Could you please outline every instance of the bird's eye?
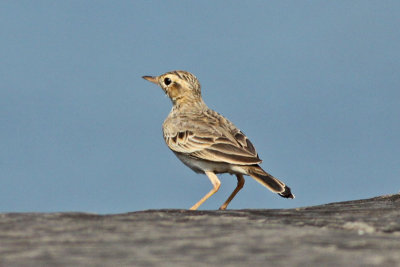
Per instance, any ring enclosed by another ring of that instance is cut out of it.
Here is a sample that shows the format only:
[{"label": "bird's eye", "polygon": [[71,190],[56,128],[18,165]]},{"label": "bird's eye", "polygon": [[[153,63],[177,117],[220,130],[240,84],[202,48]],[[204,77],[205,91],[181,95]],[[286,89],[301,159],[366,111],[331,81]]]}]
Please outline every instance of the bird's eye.
[{"label": "bird's eye", "polygon": [[168,85],[172,83],[170,82],[172,82],[170,78],[165,78],[164,81],[165,84]]}]

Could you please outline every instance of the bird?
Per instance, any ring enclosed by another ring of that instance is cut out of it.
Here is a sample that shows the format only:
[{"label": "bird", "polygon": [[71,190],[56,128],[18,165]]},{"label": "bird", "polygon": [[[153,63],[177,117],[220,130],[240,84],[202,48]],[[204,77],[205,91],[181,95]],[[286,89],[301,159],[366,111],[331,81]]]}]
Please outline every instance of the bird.
[{"label": "bird", "polygon": [[228,173],[237,176],[237,186],[224,203],[220,206],[219,210],[225,210],[234,197],[243,187],[245,182],[244,175],[250,176],[271,191],[285,198],[294,198],[290,188],[284,183],[263,170],[259,165],[262,161],[259,157],[255,148],[245,134],[226,118],[208,107],[201,97],[201,86],[196,76],[188,71],[176,70],[157,76],[142,76],[142,78],[159,86],[170,99],[172,103],[172,108],[162,126],[164,140],[169,148],[183,163],[197,173],[205,174],[212,183],[213,188],[189,209],[196,210],[209,198],[219,190],[221,183],[216,174]]}]

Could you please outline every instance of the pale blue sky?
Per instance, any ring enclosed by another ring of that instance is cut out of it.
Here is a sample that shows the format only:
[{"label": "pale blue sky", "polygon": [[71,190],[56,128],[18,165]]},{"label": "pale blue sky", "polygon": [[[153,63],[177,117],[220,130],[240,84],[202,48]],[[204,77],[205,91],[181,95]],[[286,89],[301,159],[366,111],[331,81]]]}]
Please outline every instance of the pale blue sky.
[{"label": "pale blue sky", "polygon": [[[295,200],[284,199],[270,192],[248,176],[244,188],[231,203],[230,209],[257,208],[287,208],[364,198],[400,192],[400,1],[82,1],[0,1],[0,212],[55,211],[72,211],[115,213],[149,209],[174,208],[188,208],[200,199],[212,187],[206,176],[196,174],[181,163],[165,145],[161,133],[161,125],[172,105],[159,88],[141,79],[142,75],[156,75],[180,68],[194,73],[201,82],[205,102],[212,108],[226,116],[249,136],[263,161],[262,167],[288,184],[296,196]],[[222,184],[220,191],[203,205],[201,209],[217,209],[236,186],[235,176],[220,175]]]}]

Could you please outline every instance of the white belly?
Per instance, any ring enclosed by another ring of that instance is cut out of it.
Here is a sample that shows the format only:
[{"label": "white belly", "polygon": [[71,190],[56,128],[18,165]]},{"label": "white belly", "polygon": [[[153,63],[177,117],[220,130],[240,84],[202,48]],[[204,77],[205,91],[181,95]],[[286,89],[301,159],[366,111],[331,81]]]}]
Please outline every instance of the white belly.
[{"label": "white belly", "polygon": [[215,173],[219,173],[242,174],[247,174],[245,170],[239,166],[237,165],[232,165],[227,163],[215,162],[208,161],[196,159],[189,157],[184,154],[175,153],[175,154],[183,163],[194,171],[198,173],[203,173],[206,171],[211,171]]}]

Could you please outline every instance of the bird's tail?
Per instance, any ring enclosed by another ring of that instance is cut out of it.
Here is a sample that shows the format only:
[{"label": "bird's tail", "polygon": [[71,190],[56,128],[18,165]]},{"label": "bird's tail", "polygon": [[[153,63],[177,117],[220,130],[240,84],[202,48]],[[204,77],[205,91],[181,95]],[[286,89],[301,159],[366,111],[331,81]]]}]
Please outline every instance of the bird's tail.
[{"label": "bird's tail", "polygon": [[258,165],[252,165],[254,166],[249,166],[247,170],[249,175],[262,185],[266,187],[273,192],[278,194],[282,197],[294,199],[296,197],[291,193],[291,189],[282,182],[276,178],[266,172]]}]

